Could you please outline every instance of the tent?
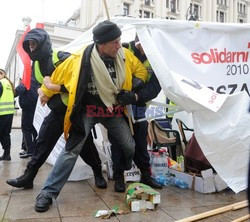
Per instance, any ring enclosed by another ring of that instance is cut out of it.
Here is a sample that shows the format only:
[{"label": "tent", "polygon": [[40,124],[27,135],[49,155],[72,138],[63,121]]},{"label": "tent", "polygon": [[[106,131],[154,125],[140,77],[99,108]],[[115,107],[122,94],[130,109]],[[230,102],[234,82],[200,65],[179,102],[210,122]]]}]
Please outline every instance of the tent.
[{"label": "tent", "polygon": [[[198,21],[177,21],[169,20],[121,18],[117,17],[111,20],[118,24],[122,30],[122,41],[129,41],[134,39],[135,31],[137,32],[141,43],[148,58],[159,80],[165,94],[169,99],[173,101],[185,111],[193,114],[193,125],[197,140],[206,157],[220,176],[228,185],[236,193],[246,189],[247,185],[247,174],[249,153],[250,135],[250,130],[248,126],[250,122],[250,114],[247,112],[249,104],[250,62],[250,57],[249,53],[250,43],[248,38],[250,34],[250,24],[232,24],[197,22]],[[63,48],[64,50],[73,51],[80,49],[85,44],[92,42],[92,28]]]}]

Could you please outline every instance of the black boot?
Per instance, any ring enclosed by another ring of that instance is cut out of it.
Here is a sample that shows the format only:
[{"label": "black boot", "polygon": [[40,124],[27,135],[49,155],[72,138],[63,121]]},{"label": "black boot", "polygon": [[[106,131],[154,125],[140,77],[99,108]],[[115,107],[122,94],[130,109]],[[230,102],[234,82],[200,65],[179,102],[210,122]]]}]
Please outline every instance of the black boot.
[{"label": "black boot", "polygon": [[44,212],[48,211],[50,206],[52,203],[53,202],[51,197],[47,196],[44,194],[41,193],[37,196],[35,206],[35,211],[40,212]]},{"label": "black boot", "polygon": [[0,161],[4,160],[9,161],[11,160],[10,152],[10,148],[6,149],[4,149],[4,153],[3,154],[0,158]]},{"label": "black boot", "polygon": [[114,179],[115,181],[114,186],[114,190],[117,192],[125,192],[126,186],[125,188],[124,175],[125,174],[121,173],[114,172]]},{"label": "black boot", "polygon": [[104,177],[103,176],[102,172],[102,168],[101,166],[96,169],[93,169],[94,177],[95,179],[95,183],[96,187],[101,188],[107,188],[107,183]]},{"label": "black boot", "polygon": [[26,169],[23,175],[15,179],[10,179],[6,181],[6,183],[14,187],[18,188],[31,189],[33,188],[33,184],[34,178],[35,178],[38,171],[39,170],[30,169]]},{"label": "black boot", "polygon": [[150,174],[149,170],[141,169],[140,168],[141,173],[141,177],[140,182],[141,183],[145,184],[153,188],[160,189],[162,189],[162,186],[158,183],[153,180]]}]

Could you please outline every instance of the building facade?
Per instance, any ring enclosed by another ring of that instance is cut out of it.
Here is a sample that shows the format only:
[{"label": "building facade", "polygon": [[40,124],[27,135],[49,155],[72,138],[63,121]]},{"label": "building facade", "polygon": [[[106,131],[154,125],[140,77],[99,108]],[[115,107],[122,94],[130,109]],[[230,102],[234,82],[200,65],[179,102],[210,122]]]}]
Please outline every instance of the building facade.
[{"label": "building facade", "polygon": [[[250,0],[115,0],[117,1],[109,0],[82,0],[82,5],[78,15],[80,16],[73,18],[78,20],[77,24],[82,28],[89,27],[95,23],[97,19],[118,16],[126,16],[138,18],[152,18],[163,19],[186,20],[190,19],[194,20],[210,22],[239,23],[250,23]],[[105,1],[107,6],[105,8]]]},{"label": "building facade", "polygon": [[[114,0],[81,0],[81,7],[73,13],[71,17],[67,19],[65,23],[57,24],[45,22],[45,29],[50,35],[52,43],[54,48],[65,46],[89,28],[94,25],[97,21],[117,16],[124,16],[138,18],[143,18],[181,20],[193,20],[211,22],[238,23],[250,23],[250,0]],[[16,53],[16,46],[25,30],[25,26],[23,30],[18,30],[16,33],[16,37],[11,49],[5,68],[11,80],[16,83],[21,76],[22,78],[22,67],[19,56]]]}]

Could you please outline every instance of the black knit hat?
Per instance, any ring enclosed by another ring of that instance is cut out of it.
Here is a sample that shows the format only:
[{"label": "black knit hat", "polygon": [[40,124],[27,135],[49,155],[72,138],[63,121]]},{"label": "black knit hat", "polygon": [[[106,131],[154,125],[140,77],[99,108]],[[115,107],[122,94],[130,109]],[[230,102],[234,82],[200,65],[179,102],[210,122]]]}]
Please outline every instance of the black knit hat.
[{"label": "black knit hat", "polygon": [[114,23],[108,20],[106,20],[104,21],[99,23],[93,30],[93,39],[96,44],[100,44],[108,42],[113,40],[121,36],[121,31],[119,27]]}]

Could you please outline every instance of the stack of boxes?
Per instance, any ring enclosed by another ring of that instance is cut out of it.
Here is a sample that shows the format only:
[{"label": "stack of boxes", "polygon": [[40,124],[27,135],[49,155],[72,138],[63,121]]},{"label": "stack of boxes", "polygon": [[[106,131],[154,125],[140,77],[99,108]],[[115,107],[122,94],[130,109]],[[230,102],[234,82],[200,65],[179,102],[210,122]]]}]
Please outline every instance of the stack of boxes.
[{"label": "stack of boxes", "polygon": [[128,188],[126,192],[126,202],[129,206],[131,211],[135,212],[136,211],[146,211],[147,209],[152,210],[154,210],[156,206],[160,203],[160,193],[156,191],[150,187],[144,184],[140,183],[132,183]]}]

